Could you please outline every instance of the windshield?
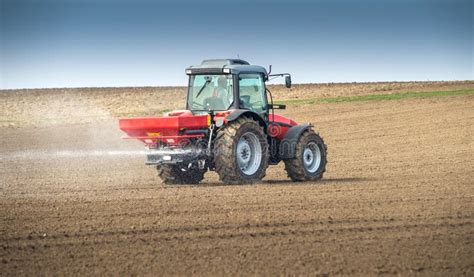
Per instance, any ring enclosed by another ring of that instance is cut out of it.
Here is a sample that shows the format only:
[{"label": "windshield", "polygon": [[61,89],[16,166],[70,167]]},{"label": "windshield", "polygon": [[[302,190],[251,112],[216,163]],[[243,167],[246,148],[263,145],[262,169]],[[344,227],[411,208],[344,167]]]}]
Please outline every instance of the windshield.
[{"label": "windshield", "polygon": [[232,75],[228,74],[226,75],[194,75],[190,76],[190,84],[188,94],[188,109],[193,110],[228,110],[233,102],[233,92]]}]

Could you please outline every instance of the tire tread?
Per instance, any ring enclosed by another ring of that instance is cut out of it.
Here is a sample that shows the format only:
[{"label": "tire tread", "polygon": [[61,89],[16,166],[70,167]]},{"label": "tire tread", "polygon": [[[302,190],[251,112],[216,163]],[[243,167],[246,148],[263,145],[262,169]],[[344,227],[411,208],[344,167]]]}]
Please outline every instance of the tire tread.
[{"label": "tire tread", "polygon": [[[310,129],[303,132],[298,141],[296,148],[296,156],[293,158],[284,160],[285,168],[288,176],[291,180],[295,182],[308,181],[314,181],[322,179],[323,175],[326,170],[327,158],[327,146],[321,137],[311,129]],[[305,170],[302,161],[300,157],[304,148],[303,142],[307,141],[311,136],[317,136],[321,141],[324,148],[324,153],[322,162],[323,164],[323,170],[318,174],[314,176],[309,175]]]}]

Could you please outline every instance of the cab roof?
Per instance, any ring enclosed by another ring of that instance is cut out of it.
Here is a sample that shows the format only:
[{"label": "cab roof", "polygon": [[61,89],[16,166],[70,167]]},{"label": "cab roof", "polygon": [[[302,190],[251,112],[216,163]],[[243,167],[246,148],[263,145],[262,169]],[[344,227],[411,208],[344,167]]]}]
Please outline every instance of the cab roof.
[{"label": "cab roof", "polygon": [[225,74],[232,73],[230,74],[249,73],[259,73],[267,75],[267,71],[264,67],[255,65],[250,65],[250,63],[244,60],[238,59],[208,59],[202,61],[201,65],[195,65],[191,66],[186,69],[186,74],[190,75],[195,74]]}]

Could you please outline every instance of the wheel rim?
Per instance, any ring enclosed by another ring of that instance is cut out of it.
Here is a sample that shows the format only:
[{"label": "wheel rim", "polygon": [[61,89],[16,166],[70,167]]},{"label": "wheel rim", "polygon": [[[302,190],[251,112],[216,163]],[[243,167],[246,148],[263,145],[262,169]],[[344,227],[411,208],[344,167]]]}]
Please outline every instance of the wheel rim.
[{"label": "wheel rim", "polygon": [[262,158],[262,150],[261,145],[258,138],[255,134],[248,132],[241,136],[237,144],[236,152],[237,162],[240,169],[243,174],[247,175],[251,175],[255,174],[258,170],[260,166]]},{"label": "wheel rim", "polygon": [[321,153],[320,149],[316,143],[314,142],[309,142],[304,149],[303,154],[303,163],[306,170],[311,173],[315,173],[318,169],[320,167],[321,161]]}]

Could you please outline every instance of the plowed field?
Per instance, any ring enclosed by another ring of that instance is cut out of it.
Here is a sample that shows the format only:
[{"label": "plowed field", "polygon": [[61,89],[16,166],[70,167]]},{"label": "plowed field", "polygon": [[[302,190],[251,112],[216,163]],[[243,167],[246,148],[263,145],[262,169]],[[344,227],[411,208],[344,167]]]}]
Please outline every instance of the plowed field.
[{"label": "plowed field", "polygon": [[[207,173],[205,181],[199,185],[166,186],[161,184],[154,169],[144,165],[143,148],[139,142],[121,140],[115,116],[95,120],[54,122],[50,124],[27,124],[23,122],[1,127],[0,164],[0,275],[127,274],[264,274],[269,275],[370,274],[474,275],[474,95],[466,95],[390,100],[289,105],[284,114],[300,122],[313,122],[328,146],[328,168],[323,180],[315,183],[293,183],[289,181],[282,165],[270,167],[264,180],[256,185],[221,185],[213,172]],[[10,108],[23,100],[21,92]]]}]

